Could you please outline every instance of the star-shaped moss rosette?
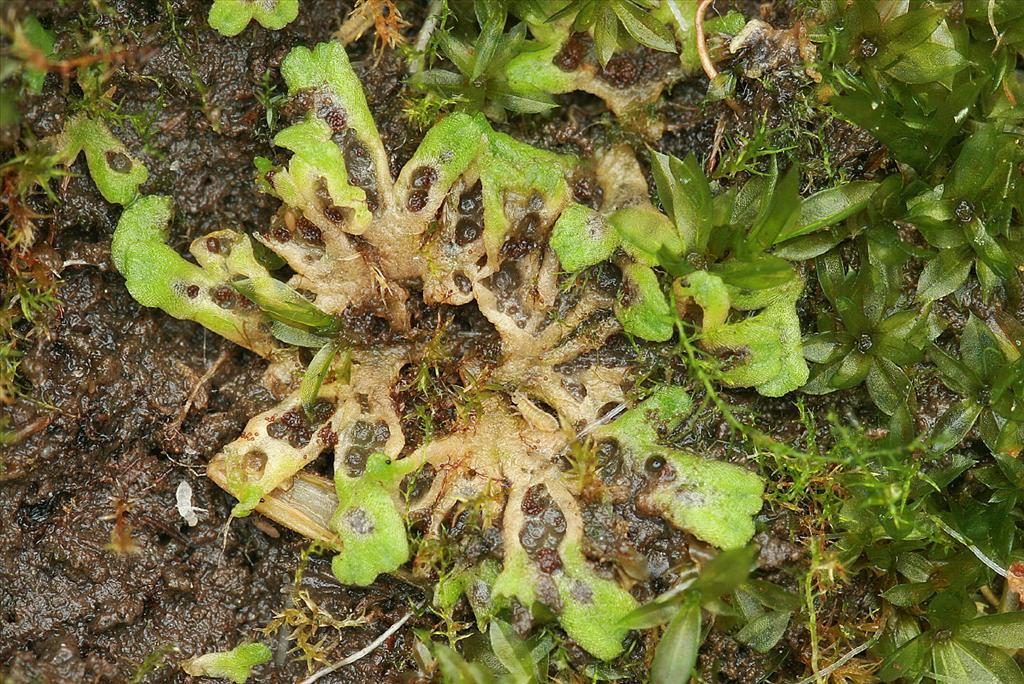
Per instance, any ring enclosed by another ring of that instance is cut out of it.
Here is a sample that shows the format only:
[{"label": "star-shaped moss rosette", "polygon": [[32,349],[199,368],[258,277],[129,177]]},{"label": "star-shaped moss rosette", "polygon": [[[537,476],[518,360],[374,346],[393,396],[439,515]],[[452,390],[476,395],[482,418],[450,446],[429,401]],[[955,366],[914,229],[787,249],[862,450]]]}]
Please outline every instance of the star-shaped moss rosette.
[{"label": "star-shaped moss rosette", "polygon": [[[752,517],[761,507],[762,481],[739,466],[717,462],[670,447],[670,431],[690,410],[690,399],[679,386],[654,387],[635,399],[636,361],[622,330],[646,340],[666,340],[659,301],[647,301],[652,268],[622,247],[618,231],[630,215],[673,225],[650,205],[647,185],[629,148],[613,148],[590,163],[530,147],[492,129],[482,115],[452,114],[431,129],[396,179],[390,175],[388,157],[343,47],[330,43],[293,49],[281,66],[290,93],[308,114],[274,139],[293,154],[284,167],[260,159],[260,183],[284,202],[270,226],[253,237],[226,229],[192,242],[193,265],[162,243],[172,208],[169,198],[141,197],[126,208],[114,238],[114,260],[138,301],[198,322],[272,360],[295,360],[295,346],[318,349],[300,387],[277,406],[251,419],[242,434],[210,462],[208,475],[237,498],[236,517],[256,510],[335,550],[333,573],[344,583],[365,585],[411,561],[414,572],[435,573],[428,551],[470,516],[472,544],[452,556],[434,598],[449,605],[464,592],[481,621],[512,604],[545,605],[583,649],[604,660],[620,654],[626,631],[616,624],[638,604],[610,567],[589,558],[584,510],[614,515],[614,505],[636,501],[643,511],[723,549],[744,545],[753,533]],[[457,363],[458,401],[444,416],[423,399],[437,357]],[[445,338],[440,327],[425,335],[425,323],[457,308],[482,314],[476,326]],[[333,455],[333,483],[310,468],[324,452]],[[602,477],[581,477],[576,464],[599,463]],[[294,273],[285,283],[272,273],[282,260]]]}]

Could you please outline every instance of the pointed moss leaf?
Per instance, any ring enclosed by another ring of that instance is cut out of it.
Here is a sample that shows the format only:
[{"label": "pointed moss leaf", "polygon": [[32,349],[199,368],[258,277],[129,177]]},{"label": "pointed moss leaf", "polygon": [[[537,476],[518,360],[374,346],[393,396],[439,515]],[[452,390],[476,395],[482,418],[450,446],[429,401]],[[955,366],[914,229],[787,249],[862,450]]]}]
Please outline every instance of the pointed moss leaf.
[{"label": "pointed moss leaf", "polygon": [[255,304],[271,318],[284,324],[314,333],[328,333],[338,329],[338,322],[334,317],[322,311],[290,286],[269,276],[251,278],[242,278],[231,283],[234,288]]},{"label": "pointed moss leaf", "polygon": [[657,646],[651,668],[651,684],[676,684],[689,681],[695,665],[701,640],[701,607],[696,597],[691,597],[679,610],[670,623]]},{"label": "pointed moss leaf", "polygon": [[458,69],[464,75],[468,76],[473,72],[475,56],[471,45],[455,36],[449,30],[439,31],[438,38],[439,46],[444,54]]},{"label": "pointed moss leaf", "polygon": [[998,339],[1001,347],[1008,358],[1017,358],[1024,354],[1024,322],[1005,311],[996,311],[990,322],[990,327]]},{"label": "pointed moss leaf", "polygon": [[844,348],[843,339],[834,333],[827,332],[809,335],[803,342],[803,349],[804,357],[809,361],[819,364],[826,364],[834,362],[839,354],[844,354],[848,350]]},{"label": "pointed moss leaf", "polygon": [[792,227],[780,233],[776,239],[776,243],[812,233],[822,228],[839,222],[863,209],[867,204],[869,199],[878,187],[879,183],[866,181],[854,181],[815,193],[801,202],[798,219]]},{"label": "pointed moss leaf", "polygon": [[[25,37],[31,45],[49,60],[55,59],[56,55],[54,48],[56,39],[54,33],[46,29],[35,16],[30,15],[21,22],[21,28]],[[27,89],[35,95],[41,94],[47,71],[26,64],[22,78]]]},{"label": "pointed moss leaf", "polygon": [[618,236],[602,214],[586,206],[579,204],[573,204],[563,211],[553,226],[549,242],[558,257],[563,269],[569,272],[577,272],[606,260],[612,255],[619,242]]},{"label": "pointed moss leaf", "polygon": [[783,286],[795,280],[797,276],[792,266],[785,260],[776,256],[764,254],[753,256],[728,259],[713,266],[710,270],[728,285],[748,290],[759,290]]},{"label": "pointed moss leaf", "polygon": [[[902,681],[919,681],[922,674],[929,666],[929,657],[931,653],[930,635],[922,635],[918,633],[899,644],[898,648],[887,656],[879,668],[878,675],[881,681],[885,682]],[[910,621],[914,624],[914,629],[918,629],[915,621]]]},{"label": "pointed moss leaf", "polygon": [[820,256],[851,237],[854,231],[848,227],[844,225],[808,234],[802,237],[786,241],[780,244],[772,251],[775,256],[779,256],[789,261],[805,261]]},{"label": "pointed moss leaf", "polygon": [[516,682],[540,682],[541,678],[536,663],[528,646],[515,632],[509,623],[496,618],[491,620],[488,632],[489,640],[492,650],[499,661],[511,675]]},{"label": "pointed moss leaf", "polygon": [[968,396],[982,388],[982,380],[975,371],[951,356],[934,344],[928,351],[928,359],[939,369],[943,384],[962,395]]},{"label": "pointed moss leaf", "polygon": [[973,202],[979,202],[997,192],[1002,195],[1004,191],[1006,176],[1013,164],[1014,148],[1012,136],[1008,135],[995,125],[989,124],[980,127],[967,138],[945,180],[942,194],[944,198],[955,201],[966,200]]},{"label": "pointed moss leaf", "polygon": [[644,11],[629,2],[622,0],[610,0],[610,4],[622,25],[630,35],[640,44],[653,49],[666,52],[676,52],[675,41],[671,32],[664,24],[654,18],[653,14]]},{"label": "pointed moss leaf", "polygon": [[298,13],[298,0],[214,0],[208,16],[209,25],[225,36],[235,36],[242,32],[254,18],[262,27],[277,31],[294,20]]},{"label": "pointed moss leaf", "polygon": [[493,684],[495,678],[486,668],[477,663],[468,663],[458,652],[440,643],[431,642],[431,650],[437,661],[444,684]]},{"label": "pointed moss leaf", "polygon": [[936,593],[936,587],[934,583],[925,581],[894,585],[880,595],[894,606],[909,608],[921,604]]},{"label": "pointed moss leaf", "polygon": [[473,60],[473,66],[469,74],[471,80],[475,81],[485,74],[490,66],[502,36],[506,19],[504,7],[491,12],[482,25],[480,33],[475,42]]},{"label": "pointed moss leaf", "polygon": [[944,18],[944,14],[941,10],[932,8],[926,8],[908,12],[884,24],[881,35],[881,44],[877,53],[872,59],[874,63],[883,68],[887,67],[909,51],[926,41],[935,31]]},{"label": "pointed moss leaf", "polygon": [[319,395],[322,384],[330,369],[339,348],[339,343],[332,341],[323,346],[314,356],[304,374],[300,387],[300,399],[302,407],[307,416],[312,420],[312,409]]},{"label": "pointed moss leaf", "polygon": [[1024,684],[1024,675],[1014,659],[1003,651],[983,644],[957,639],[936,642],[932,656],[937,681],[966,682],[973,684]]},{"label": "pointed moss leaf", "polygon": [[866,90],[859,89],[832,98],[829,103],[843,118],[871,132],[875,137],[889,148],[895,158],[917,168],[924,168],[942,148],[928,140],[922,132],[909,125],[895,109],[886,101],[880,102],[876,95]]},{"label": "pointed moss leaf", "polygon": [[640,606],[623,618],[620,623],[625,628],[635,630],[649,629],[669,622],[677,615],[682,604],[690,599],[690,594],[680,592],[664,598],[660,597]]},{"label": "pointed moss leaf", "polygon": [[939,255],[928,262],[922,271],[918,281],[917,294],[918,301],[926,303],[940,299],[958,289],[966,280],[970,272],[973,261],[973,254],[970,250],[962,249],[954,249],[942,250]]},{"label": "pointed moss leaf", "polygon": [[463,77],[459,74],[443,69],[429,69],[415,74],[410,77],[409,83],[415,87],[420,88],[424,88],[437,87],[443,89],[455,89],[461,87],[464,82]]},{"label": "pointed moss leaf", "polygon": [[870,368],[865,379],[868,391],[876,406],[884,413],[891,416],[905,406],[910,388],[910,381],[902,369],[887,359],[876,357]]},{"label": "pointed moss leaf", "polygon": [[68,164],[84,150],[90,175],[104,198],[111,203],[127,205],[138,196],[138,187],[148,179],[148,170],[141,162],[129,155],[127,149],[110,131],[106,124],[79,113],[66,124],[60,139],[61,155]]},{"label": "pointed moss leaf", "polygon": [[273,656],[271,649],[264,644],[258,642],[242,643],[229,651],[206,654],[192,658],[183,662],[182,667],[185,672],[194,677],[210,677],[220,679],[227,679],[236,684],[244,684],[248,679],[254,667],[269,662]]},{"label": "pointed moss leaf", "polygon": [[766,653],[776,646],[784,634],[789,623],[792,613],[788,611],[770,610],[753,619],[743,626],[736,634],[735,638],[742,643],[761,653]]},{"label": "pointed moss leaf", "polygon": [[783,588],[777,584],[760,579],[750,579],[737,589],[737,595],[741,591],[748,593],[763,607],[773,609],[790,612],[799,610],[802,604],[802,599],[796,594]]},{"label": "pointed moss leaf", "polygon": [[692,152],[684,161],[652,150],[652,171],[662,205],[675,224],[683,241],[683,250],[702,252],[706,247],[712,225],[712,197],[708,180]]},{"label": "pointed moss leaf", "polygon": [[952,405],[940,416],[933,427],[930,440],[932,450],[942,453],[955,447],[964,439],[977,420],[983,408],[972,400],[963,400]]},{"label": "pointed moss leaf", "polygon": [[861,384],[867,376],[873,364],[873,360],[871,356],[853,350],[841,362],[830,380],[830,385],[835,389],[849,389]]},{"label": "pointed moss leaf", "polygon": [[985,324],[971,313],[961,333],[960,344],[960,353],[963,364],[983,379],[994,380],[996,376],[1007,364],[996,338]]},{"label": "pointed moss leaf", "polygon": [[535,87],[525,86],[520,86],[515,89],[496,89],[493,93],[494,100],[503,107],[511,112],[523,114],[534,114],[548,111],[558,107],[558,103],[548,94]]},{"label": "pointed moss leaf", "polygon": [[888,74],[897,80],[905,83],[916,84],[928,83],[941,80],[958,72],[968,65],[967,59],[952,47],[932,42],[925,42],[904,54],[901,58],[886,70]]},{"label": "pointed moss leaf", "polygon": [[741,247],[746,250],[763,250],[774,244],[799,218],[800,201],[799,196],[799,174],[797,166],[793,165],[774,186],[770,195],[764,203]]},{"label": "pointed moss leaf", "polygon": [[330,338],[325,337],[308,332],[305,330],[293,327],[278,321],[273,321],[271,325],[271,331],[274,337],[284,343],[289,345],[307,348],[321,349],[326,345],[331,342]]},{"label": "pointed moss leaf", "polygon": [[753,544],[740,547],[725,549],[705,564],[698,579],[694,582],[693,589],[700,592],[707,599],[716,598],[731,592],[746,580],[754,566],[757,553],[757,549]]},{"label": "pointed moss leaf", "polygon": [[965,225],[964,232],[972,249],[996,275],[1004,279],[1012,276],[1014,268],[1013,263],[1005,248],[994,238],[990,235],[985,226],[979,218],[975,217]]},{"label": "pointed moss leaf", "polygon": [[594,44],[597,56],[602,66],[606,66],[618,47],[619,41],[618,35],[619,23],[613,8],[607,3],[596,3],[596,19],[594,29]]},{"label": "pointed moss leaf", "polygon": [[1013,650],[1024,649],[1024,612],[1013,612],[988,615],[971,620],[957,629],[956,634],[957,639],[977,642],[997,648]]}]

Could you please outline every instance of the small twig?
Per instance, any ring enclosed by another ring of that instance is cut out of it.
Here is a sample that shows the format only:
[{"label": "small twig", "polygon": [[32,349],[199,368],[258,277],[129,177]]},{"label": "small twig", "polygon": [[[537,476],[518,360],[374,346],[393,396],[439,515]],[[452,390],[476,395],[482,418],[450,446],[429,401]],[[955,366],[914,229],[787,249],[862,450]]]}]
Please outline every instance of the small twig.
[{"label": "small twig", "polygon": [[342,667],[355,662],[359,660],[375,650],[385,641],[406,623],[413,613],[409,612],[392,625],[376,639],[364,648],[336,663],[315,673],[301,682],[299,684],[312,684],[323,677],[336,671]]},{"label": "small twig", "polygon": [[169,428],[175,430],[180,428],[188,414],[200,390],[201,390],[228,358],[229,352],[225,349],[199,379],[190,393],[186,401],[175,420],[170,424]]},{"label": "small twig", "polygon": [[929,518],[939,527],[951,537],[964,545],[984,564],[1003,578],[1007,578],[1007,571],[961,534],[944,522],[942,519],[935,515],[929,515]]},{"label": "small twig", "polygon": [[346,46],[356,41],[364,34],[367,29],[374,25],[373,15],[369,3],[364,3],[358,5],[354,8],[334,35],[337,40]]},{"label": "small twig", "polygon": [[[719,75],[707,47],[704,25],[705,17],[708,8],[713,4],[715,0],[702,0],[696,9],[695,18],[696,46],[702,68],[710,81],[714,81]],[[733,97],[726,97],[725,101],[738,117],[743,114],[743,108]]]},{"label": "small twig", "polygon": [[987,602],[994,608],[998,609],[1000,606],[1000,599],[996,596],[991,588],[988,585],[984,585],[980,588],[980,592]]},{"label": "small twig", "polygon": [[706,173],[710,176],[716,166],[718,157],[724,138],[727,121],[727,113],[723,111],[717,122],[713,138],[712,149],[705,166]]},{"label": "small twig", "polygon": [[994,37],[996,38],[996,44],[993,49],[993,53],[1000,47],[1003,38],[1003,34],[999,32],[996,25],[994,16],[995,4],[995,0],[989,0],[987,4],[987,16],[988,22]]},{"label": "small twig", "polygon": [[709,80],[714,80],[719,74],[711,58],[707,48],[704,27],[705,15],[708,8],[713,4],[714,0],[702,0],[696,9],[695,20],[696,42],[697,50],[701,65]]},{"label": "small twig", "polygon": [[19,429],[8,437],[8,444],[15,444],[48,427],[52,419],[50,416],[41,416],[27,425]]},{"label": "small twig", "polygon": [[416,54],[415,58],[410,60],[408,69],[410,74],[414,74],[422,70],[425,66],[424,62],[425,52],[430,41],[437,26],[439,17],[442,7],[442,0],[431,0],[426,17],[418,34],[413,47]]}]

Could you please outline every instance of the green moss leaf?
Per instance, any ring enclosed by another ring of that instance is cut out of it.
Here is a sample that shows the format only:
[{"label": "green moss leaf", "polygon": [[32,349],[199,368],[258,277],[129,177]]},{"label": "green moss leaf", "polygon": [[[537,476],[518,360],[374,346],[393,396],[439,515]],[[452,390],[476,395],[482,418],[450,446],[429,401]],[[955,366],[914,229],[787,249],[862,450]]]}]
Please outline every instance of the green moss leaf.
[{"label": "green moss leaf", "polygon": [[927,263],[920,276],[917,289],[917,298],[921,303],[926,303],[940,299],[958,289],[966,280],[972,267],[974,254],[966,248],[942,250],[938,256]]},{"label": "green moss leaf", "polygon": [[956,634],[957,639],[971,641],[1002,649],[1015,650],[1024,649],[1024,612],[1012,612],[984,616],[971,620],[957,629]]},{"label": "green moss leaf", "polygon": [[970,682],[980,684],[1021,684],[1024,680],[1024,674],[1013,658],[997,648],[969,641],[963,641],[959,639],[936,642],[932,656],[935,675],[945,681]]},{"label": "green moss leaf", "polygon": [[746,623],[736,634],[736,639],[758,652],[767,653],[776,646],[784,634],[789,624],[792,615],[790,611],[769,610]]},{"label": "green moss leaf", "polygon": [[865,181],[854,181],[820,191],[803,200],[800,205],[799,216],[793,227],[780,233],[775,243],[812,233],[822,228],[835,224],[863,209],[879,184],[875,182]]},{"label": "green moss leaf", "polygon": [[610,5],[623,26],[632,38],[642,45],[665,52],[676,52],[675,39],[666,26],[655,18],[651,13],[643,11],[634,4],[623,0],[611,0]]},{"label": "green moss leaf", "polygon": [[[55,37],[53,33],[45,28],[35,16],[30,15],[21,22],[21,29],[29,43],[51,61],[57,56],[54,50],[55,42]],[[41,94],[47,71],[31,66],[26,66],[22,79],[26,88],[35,95]]]},{"label": "green moss leaf", "polygon": [[652,171],[662,206],[672,219],[683,241],[683,249],[703,253],[707,245],[712,225],[712,198],[709,183],[700,165],[692,153],[683,160],[654,151],[652,155]]},{"label": "green moss leaf", "polygon": [[671,621],[657,646],[651,668],[651,684],[673,684],[689,681],[695,665],[701,640],[701,606],[695,596],[685,602]]}]

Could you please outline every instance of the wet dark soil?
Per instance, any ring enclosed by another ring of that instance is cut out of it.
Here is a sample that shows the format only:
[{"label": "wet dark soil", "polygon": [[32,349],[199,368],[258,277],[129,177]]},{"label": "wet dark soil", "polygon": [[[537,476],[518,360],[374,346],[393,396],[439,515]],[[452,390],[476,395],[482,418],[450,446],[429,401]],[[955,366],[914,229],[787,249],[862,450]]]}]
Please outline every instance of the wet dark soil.
[{"label": "wet dark soil", "polygon": [[[2,409],[26,439],[0,449],[0,670],[14,682],[171,682],[188,680],[177,664],[184,657],[231,647],[258,634],[286,604],[305,540],[254,515],[223,528],[233,501],[202,475],[206,461],[241,430],[247,418],[275,401],[261,381],[264,365],[258,358],[196,326],[137,305],[110,264],[109,242],[121,208],[103,202],[80,159],[59,191],[59,203],[37,207],[53,217],[42,222],[53,243],[45,249],[61,279],[59,310],[21,366],[28,397]],[[208,3],[195,0],[111,0],[98,11],[91,2],[12,2],[15,15],[33,14],[64,37],[58,47],[70,55],[82,51],[89,36],[98,36],[123,65],[104,76],[98,94],[118,101],[114,130],[151,170],[144,193],[172,195],[177,209],[169,242],[181,251],[192,238],[225,225],[253,231],[266,227],[277,202],[255,192],[252,157],[274,157],[265,101],[284,93],[277,68],[290,47],[326,40],[348,13],[349,3],[303,0],[298,19],[282,31],[267,31],[253,24],[238,38],[225,39],[205,25]],[[380,580],[369,590],[337,586],[324,559],[312,558],[303,585],[324,609],[339,617],[368,614],[369,623],[346,631],[333,658],[357,650],[407,611],[422,592],[393,580]],[[403,120],[402,62],[395,53],[372,54],[372,35],[349,47],[396,173],[415,147],[420,135]],[[620,136],[597,99],[571,95],[553,119],[512,124],[520,138],[550,148],[587,154],[608,137]],[[661,106],[669,126],[660,147],[679,156],[711,148],[725,106],[700,107],[705,82],[702,76],[677,84]],[[38,139],[56,133],[86,95],[78,83],[49,74],[43,94],[20,102],[25,131]],[[369,656],[323,682],[399,681],[413,668],[411,633],[407,627]],[[766,659],[726,637],[713,636],[701,662],[731,681],[754,681],[770,670]],[[762,566],[773,570],[803,560],[782,526],[761,536]],[[257,671],[260,682],[293,682],[306,673],[306,666],[282,653]],[[175,490],[182,481],[190,483],[200,513],[198,526],[189,527],[175,508]],[[848,153],[854,176],[871,145],[839,128],[829,139]],[[790,2],[771,8],[745,0],[740,10],[788,26]],[[749,399],[775,425],[794,426],[793,410]],[[781,108],[777,98],[748,92],[750,102],[763,109]],[[703,426],[705,443],[722,442],[722,424]],[[804,438],[798,429],[779,429],[788,442]],[[665,566],[679,561],[666,549]],[[729,123],[740,130],[749,120]]]}]

